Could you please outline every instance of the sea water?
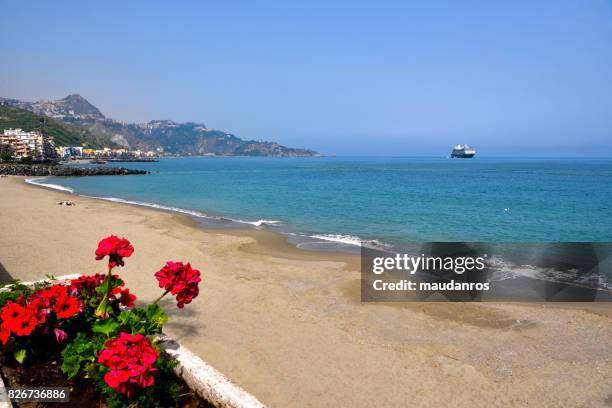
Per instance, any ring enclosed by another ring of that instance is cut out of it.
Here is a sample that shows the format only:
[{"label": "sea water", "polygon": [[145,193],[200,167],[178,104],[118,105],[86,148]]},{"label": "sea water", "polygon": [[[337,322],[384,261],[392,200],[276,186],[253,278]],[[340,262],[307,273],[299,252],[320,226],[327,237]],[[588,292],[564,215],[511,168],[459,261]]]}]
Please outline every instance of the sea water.
[{"label": "sea water", "polygon": [[[402,252],[412,244],[425,241],[450,241],[500,243],[500,257],[491,260],[494,280],[507,280],[520,276],[543,280],[566,281],[568,271],[538,266],[541,254],[526,262],[524,250],[547,247],[546,243],[569,242],[612,242],[612,159],[542,158],[481,158],[465,159],[386,157],[285,158],[209,157],[165,158],[153,163],[117,163],[108,165],[143,169],[149,171],[148,175],[65,178],[36,178],[29,182],[78,194],[188,214],[209,228],[253,228],[273,230],[287,235],[289,241],[304,249],[359,252],[359,245]],[[600,255],[599,268],[580,278],[590,286],[612,289],[612,260],[609,243],[603,252],[595,247]],[[540,243],[523,245],[518,256],[511,245],[503,243]]]},{"label": "sea water", "polygon": [[232,157],[187,157],[183,158],[166,158],[154,163],[117,163],[112,165],[148,170],[148,175],[44,179],[38,182],[59,185],[80,194],[158,207],[217,220],[229,220],[332,241],[358,244],[360,240],[389,245],[418,241],[558,242],[563,241],[612,241],[612,159],[542,158],[477,158],[470,159],[378,157],[264,158]]}]

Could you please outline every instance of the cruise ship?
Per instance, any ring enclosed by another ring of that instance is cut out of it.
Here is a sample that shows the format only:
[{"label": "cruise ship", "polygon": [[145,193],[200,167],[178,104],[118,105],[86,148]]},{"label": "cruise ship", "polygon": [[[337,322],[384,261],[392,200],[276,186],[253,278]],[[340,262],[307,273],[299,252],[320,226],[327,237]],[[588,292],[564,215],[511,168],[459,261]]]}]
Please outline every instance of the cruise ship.
[{"label": "cruise ship", "polygon": [[464,145],[459,144],[455,146],[454,147],[451,153],[451,158],[471,158],[476,154],[476,150],[465,143]]}]

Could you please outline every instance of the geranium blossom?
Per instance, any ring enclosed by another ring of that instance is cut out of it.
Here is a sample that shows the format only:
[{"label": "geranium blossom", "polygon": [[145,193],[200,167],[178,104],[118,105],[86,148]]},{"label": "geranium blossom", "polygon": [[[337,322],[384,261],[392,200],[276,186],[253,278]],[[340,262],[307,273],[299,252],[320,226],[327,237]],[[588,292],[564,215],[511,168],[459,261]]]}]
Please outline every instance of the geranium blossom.
[{"label": "geranium blossom", "polygon": [[80,312],[80,307],[79,302],[75,297],[64,295],[58,298],[54,306],[54,310],[58,318],[69,318]]},{"label": "geranium blossom", "polygon": [[200,271],[192,268],[190,263],[184,264],[181,262],[168,261],[162,269],[154,274],[159,283],[159,287],[162,288],[176,296],[178,308],[183,308],[185,304],[190,303],[199,293]]},{"label": "geranium blossom", "polygon": [[11,330],[5,324],[1,324],[3,325],[0,325],[0,341],[1,341],[3,345],[6,345],[11,335]]},{"label": "geranium blossom", "polygon": [[136,300],[136,296],[130,293],[128,288],[121,290],[120,295],[119,302],[124,306],[129,308],[134,306],[134,301]]},{"label": "geranium blossom", "polygon": [[50,342],[61,344],[63,361],[60,369],[71,378],[89,378],[108,400],[110,406],[174,406],[176,384],[172,385],[172,370],[174,366],[165,353],[160,354],[160,348],[146,338],[161,332],[168,315],[156,304],[169,293],[176,297],[178,307],[182,308],[199,295],[200,271],[192,268],[189,263],[169,261],[155,275],[160,287],[166,290],[151,306],[126,310],[135,307],[136,296],[126,287],[124,281],[112,271],[115,266],[124,266],[124,258],[132,255],[134,249],[127,239],[112,235],[99,242],[96,252],[96,260],[108,259],[108,273],[80,277],[71,280],[69,284],[40,285],[16,285],[0,302],[0,344],[7,346],[1,350],[4,357],[11,356],[22,365],[31,355],[40,356],[40,350],[45,351]]},{"label": "geranium blossom", "polygon": [[8,326],[12,332],[19,336],[26,336],[32,333],[32,331],[38,326],[39,321],[33,309],[34,308],[17,305],[15,306],[20,309],[17,315],[14,319],[5,322]]},{"label": "geranium blossom", "polygon": [[84,275],[70,281],[70,292],[77,292],[90,295],[92,291],[104,281],[106,275],[98,273],[97,274],[89,276]]},{"label": "geranium blossom", "polygon": [[3,308],[0,314],[3,322],[9,322],[19,317],[22,312],[23,308],[20,304],[10,301],[3,307]]},{"label": "geranium blossom", "polygon": [[116,266],[124,266],[123,257],[130,257],[134,251],[134,248],[128,240],[124,238],[120,238],[114,235],[110,235],[110,236],[100,241],[97,249],[95,252],[96,260],[100,260],[107,256],[109,257],[108,267],[112,269]]},{"label": "geranium blossom", "polygon": [[37,292],[30,296],[28,300],[31,302],[35,300],[41,300],[41,308],[51,308],[57,299],[63,296],[67,296],[68,288],[61,284],[57,284],[47,288],[43,289]]},{"label": "geranium blossom", "polygon": [[154,385],[154,380],[153,373],[158,370],[153,366],[158,356],[158,352],[153,348],[145,337],[141,334],[133,335],[122,331],[116,338],[106,341],[105,348],[99,353],[98,362],[106,367],[110,370],[105,374],[104,379],[108,386],[129,397],[131,397],[137,388],[144,388]]},{"label": "geranium blossom", "polygon": [[[38,327],[46,323],[49,317],[54,314],[59,319],[67,319],[81,312],[82,306],[80,301],[69,293],[69,289],[63,285],[58,284],[37,291],[25,299],[22,295],[14,301],[8,301],[0,311],[0,317],[2,321],[0,328],[0,340],[5,345],[10,338],[11,334],[18,336],[28,336]],[[54,330],[59,330],[55,332],[58,342],[65,340],[65,333],[55,327]],[[46,326],[42,332],[46,332],[48,328]],[[57,323],[55,319],[50,320]]]},{"label": "geranium blossom", "polygon": [[45,321],[44,315],[41,314],[38,308],[38,303],[31,305],[24,306],[14,302],[10,302],[5,305],[0,314],[2,318],[2,325],[5,330],[7,329],[19,336],[25,336],[30,334],[36,327],[40,323]]},{"label": "geranium blossom", "polygon": [[57,284],[37,292],[29,298],[30,304],[32,307],[36,307],[41,311],[41,315],[44,316],[53,310],[58,318],[70,318],[81,311],[81,305],[77,298],[69,293],[70,291],[68,287],[60,284]]}]

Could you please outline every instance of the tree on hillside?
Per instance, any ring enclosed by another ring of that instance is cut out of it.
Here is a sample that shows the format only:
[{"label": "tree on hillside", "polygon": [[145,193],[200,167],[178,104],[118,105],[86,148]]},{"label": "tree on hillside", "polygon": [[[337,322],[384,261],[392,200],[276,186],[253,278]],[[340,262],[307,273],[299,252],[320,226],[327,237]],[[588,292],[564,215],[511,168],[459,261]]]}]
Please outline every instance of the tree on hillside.
[{"label": "tree on hillside", "polygon": [[0,144],[0,162],[3,162],[12,161],[13,150],[9,144],[1,143]]}]

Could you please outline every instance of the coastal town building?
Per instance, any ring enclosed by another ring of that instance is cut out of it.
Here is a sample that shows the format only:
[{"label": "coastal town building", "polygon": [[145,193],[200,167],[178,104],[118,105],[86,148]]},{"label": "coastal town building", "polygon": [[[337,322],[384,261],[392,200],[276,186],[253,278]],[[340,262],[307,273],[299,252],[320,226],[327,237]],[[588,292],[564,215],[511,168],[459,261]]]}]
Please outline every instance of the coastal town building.
[{"label": "coastal town building", "polygon": [[83,146],[55,146],[54,138],[46,134],[44,135],[39,131],[25,131],[20,128],[1,129],[0,138],[0,153],[6,159],[7,155],[15,159],[21,159],[25,157],[29,157],[36,160],[54,160],[58,158],[67,159],[74,159],[85,158],[111,160],[131,160],[138,159],[147,160],[157,158],[159,155],[158,151],[154,151],[130,150],[126,148],[116,148],[104,147],[99,149],[87,148]]},{"label": "coastal town building", "polygon": [[151,151],[131,150],[124,148],[110,148],[106,147],[99,149],[86,148],[82,146],[58,146],[55,150],[59,158],[70,159],[88,158],[95,159],[115,159],[119,160],[124,159],[128,160],[141,158],[146,159],[153,159],[158,157],[160,155],[155,151]]},{"label": "coastal town building", "polygon": [[74,157],[82,156],[83,154],[83,147],[81,146],[60,146],[56,148],[56,152],[58,156],[63,158]]},{"label": "coastal town building", "polygon": [[38,131],[25,131],[19,128],[11,129],[4,129],[2,134],[0,134],[0,144],[4,144],[10,146],[14,158],[30,157],[35,158],[46,158],[49,148],[53,149],[53,137],[49,136],[45,137]]}]

